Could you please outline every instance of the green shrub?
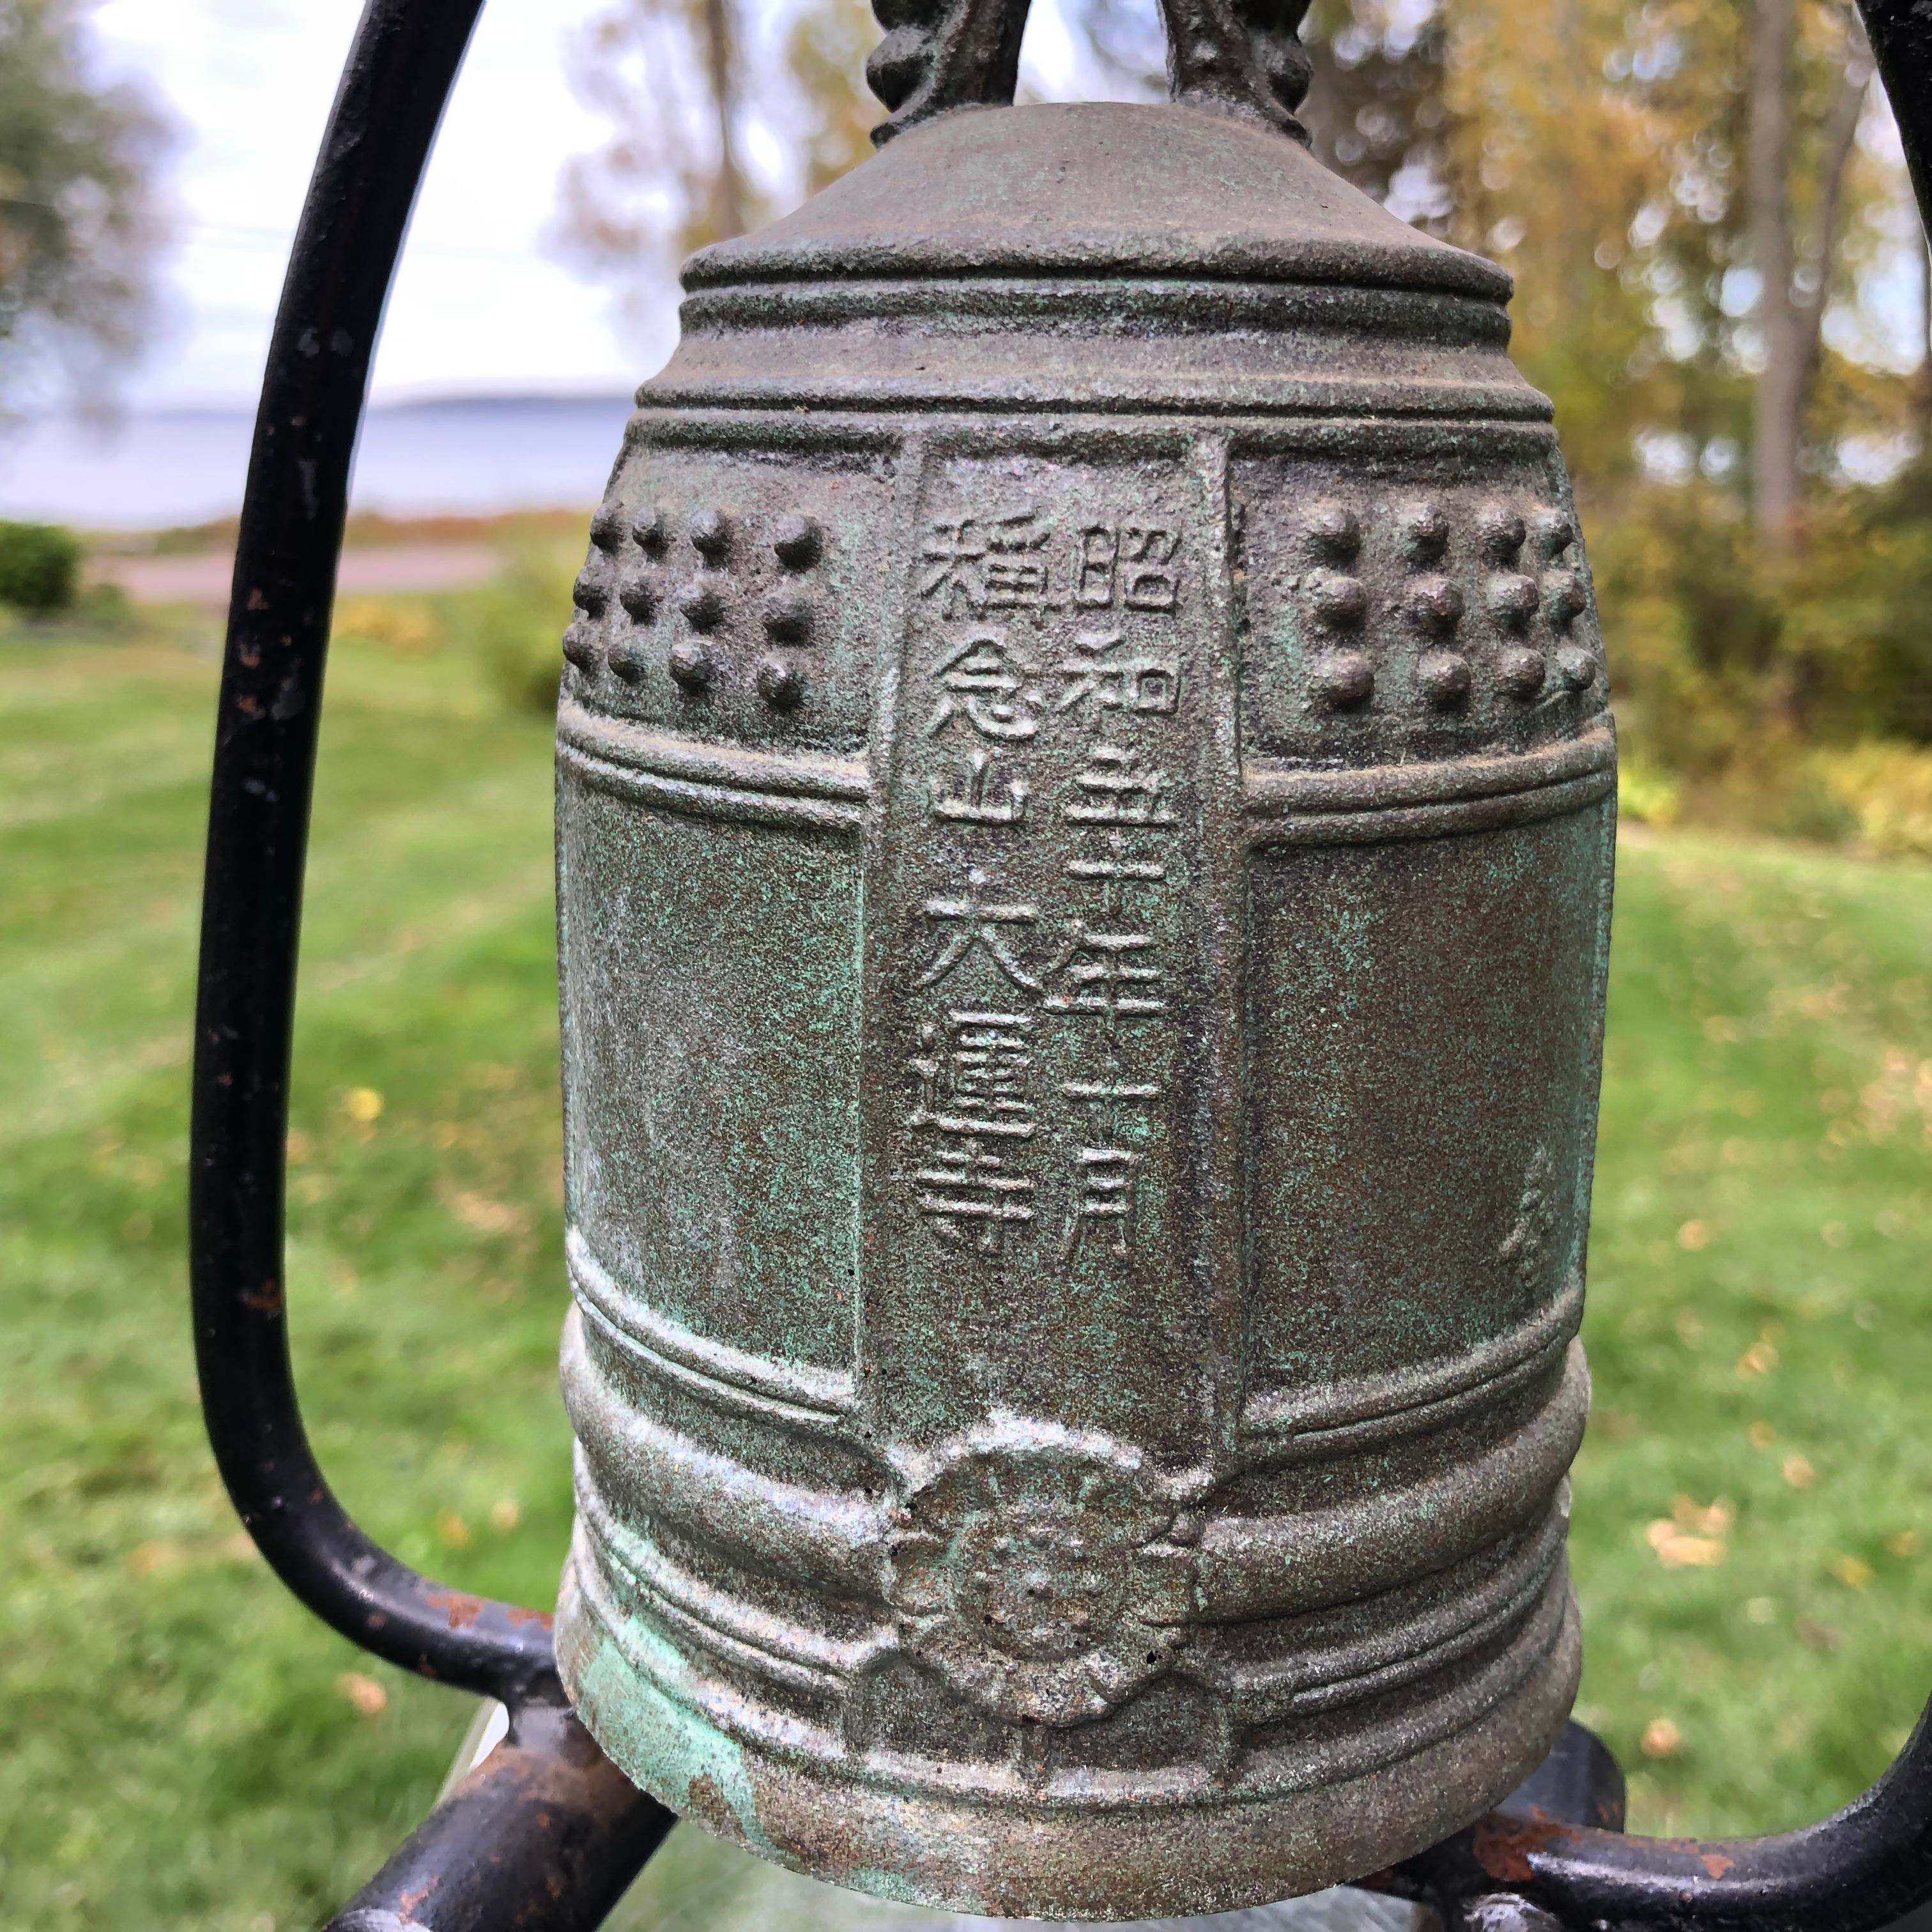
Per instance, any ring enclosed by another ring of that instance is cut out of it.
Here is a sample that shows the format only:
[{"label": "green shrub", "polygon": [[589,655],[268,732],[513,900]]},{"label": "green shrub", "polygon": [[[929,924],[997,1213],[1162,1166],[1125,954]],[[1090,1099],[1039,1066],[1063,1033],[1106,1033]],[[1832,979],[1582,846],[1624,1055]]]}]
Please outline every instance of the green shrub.
[{"label": "green shrub", "polygon": [[1807,774],[1853,821],[1858,840],[1868,850],[1880,855],[1932,856],[1932,749],[1907,743],[1870,741],[1846,749],[1815,752],[1807,762]]},{"label": "green shrub", "polygon": [[29,613],[42,614],[64,610],[74,604],[77,592],[83,550],[73,532],[58,526],[0,520],[0,602]]},{"label": "green shrub", "polygon": [[1784,680],[1779,654],[1781,609],[1772,587],[1756,569],[1749,528],[1723,493],[1695,484],[1680,489],[1641,489],[1589,520],[1592,562],[1624,754],[1640,770],[1705,782],[1726,774],[1738,759],[1760,754]]},{"label": "green shrub", "polygon": [[1788,559],[1763,560],[1741,506],[1730,493],[1705,482],[1633,488],[1589,514],[1592,555],[1627,773],[1621,791],[1632,818],[1659,823],[1652,802],[1682,818],[1894,854],[1925,850],[1923,760],[1932,754],[1932,458],[1924,458],[1882,488],[1832,491],[1810,506],[1804,544]]},{"label": "green shrub", "polygon": [[575,546],[566,554],[560,546],[530,544],[514,549],[502,575],[476,597],[470,606],[470,634],[491,684],[511,709],[549,715],[555,710],[562,669],[561,638],[572,614],[571,586],[579,557]]},{"label": "green shrub", "polygon": [[134,622],[136,614],[133,602],[122,586],[108,582],[95,582],[87,586],[80,594],[74,608],[74,614],[81,622],[104,631],[118,630]]},{"label": "green shrub", "polygon": [[1675,824],[1682,813],[1682,787],[1670,776],[1631,756],[1620,758],[1618,776],[1618,808],[1621,819],[1660,827]]}]

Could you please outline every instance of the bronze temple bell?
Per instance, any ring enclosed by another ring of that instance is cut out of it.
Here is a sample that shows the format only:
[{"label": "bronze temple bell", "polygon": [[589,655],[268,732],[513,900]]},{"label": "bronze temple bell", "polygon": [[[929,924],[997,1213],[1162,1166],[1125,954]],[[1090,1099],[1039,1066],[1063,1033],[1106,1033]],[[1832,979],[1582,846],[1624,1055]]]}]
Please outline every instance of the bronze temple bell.
[{"label": "bronze temple bell", "polygon": [[640,395],[577,585],[560,711],[558,820],[572,1312],[562,1354],[580,1508],[556,1635],[564,1684],[597,1742],[651,1794],[768,1858],[888,1897],[998,1915],[1098,1918],[1216,1912],[1361,1876],[1466,1824],[1538,1763],[1567,1718],[1580,1655],[1564,1556],[1566,1474],[1588,1402],[1580,1324],[1612,876],[1615,751],[1588,578],[1546,403],[1510,364],[1503,271],[1412,230],[1318,164],[1292,116],[1306,73],[1292,29],[1248,27],[1204,0],[1169,6],[1175,105],[1010,105],[1021,10],[976,0],[921,25],[896,0],[872,70],[898,138],[789,218],[688,263],[681,346]]}]

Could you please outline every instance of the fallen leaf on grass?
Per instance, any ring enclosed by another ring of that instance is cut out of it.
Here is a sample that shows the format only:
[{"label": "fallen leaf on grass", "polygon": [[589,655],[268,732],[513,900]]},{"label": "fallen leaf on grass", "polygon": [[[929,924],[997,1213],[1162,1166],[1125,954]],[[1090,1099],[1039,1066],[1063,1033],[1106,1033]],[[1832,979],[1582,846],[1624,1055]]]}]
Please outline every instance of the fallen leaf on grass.
[{"label": "fallen leaf on grass", "polygon": [[1906,1529],[1895,1533],[1887,1539],[1886,1546],[1890,1554],[1902,1558],[1909,1558],[1918,1554],[1922,1546],[1922,1539],[1919,1532],[1912,1529]]},{"label": "fallen leaf on grass", "polygon": [[1670,1517],[1656,1520],[1646,1526],[1646,1539],[1665,1568],[1717,1567],[1725,1562],[1729,1551],[1724,1539],[1735,1520],[1735,1506],[1727,1498],[1718,1497],[1707,1506],[1682,1492],[1672,1499]]},{"label": "fallen leaf on grass", "polygon": [[1777,1348],[1767,1341],[1760,1340],[1747,1348],[1740,1357],[1736,1364],[1736,1372],[1741,1378],[1766,1375],[1776,1367],[1779,1359]]},{"label": "fallen leaf on grass", "polygon": [[1794,1489],[1805,1490],[1813,1486],[1816,1480],[1816,1472],[1810,1460],[1802,1454],[1794,1454],[1785,1457],[1782,1467],[1783,1480]]},{"label": "fallen leaf on grass", "polygon": [[1753,1423],[1749,1431],[1749,1442],[1754,1448],[1763,1450],[1772,1447],[1775,1439],[1775,1430],[1774,1426],[1766,1420]]},{"label": "fallen leaf on grass", "polygon": [[1684,1741],[1678,1726],[1668,1718],[1660,1717],[1652,1720],[1642,1732],[1639,1747],[1643,1755],[1653,1758],[1668,1758],[1680,1754]]},{"label": "fallen leaf on grass", "polygon": [[478,1233],[498,1237],[520,1235],[529,1232],[529,1216],[520,1208],[478,1193],[454,1188],[440,1190],[443,1203],[460,1222]]},{"label": "fallen leaf on grass", "polygon": [[1668,1568],[1691,1567],[1716,1567],[1723,1564],[1727,1556],[1726,1546],[1720,1540],[1684,1534],[1670,1520],[1660,1518],[1647,1526],[1646,1538],[1662,1565]]},{"label": "fallen leaf on grass", "polygon": [[351,1120],[360,1124],[370,1124],[380,1117],[385,1108],[383,1095],[374,1088],[360,1087],[348,1090],[343,1099],[343,1109]]},{"label": "fallen leaf on grass", "polygon": [[1726,1534],[1736,1520],[1736,1507],[1729,1498],[1719,1496],[1708,1506],[1701,1504],[1688,1494],[1680,1493],[1673,1498],[1671,1508],[1671,1520],[1681,1531],[1695,1534],[1720,1538]]},{"label": "fallen leaf on grass", "polygon": [[1708,1224],[1701,1220],[1694,1219],[1687,1221],[1680,1226],[1676,1236],[1678,1246],[1688,1252],[1700,1252],[1708,1246],[1712,1238],[1712,1232]]},{"label": "fallen leaf on grass", "polygon": [[1849,1588],[1862,1592],[1867,1589],[1876,1575],[1870,1564],[1853,1556],[1842,1554],[1833,1558],[1828,1567],[1832,1575]]},{"label": "fallen leaf on grass", "polygon": [[381,1682],[364,1674],[352,1671],[340,1673],[336,1681],[338,1690],[361,1716],[368,1719],[378,1717],[387,1708],[388,1694]]}]

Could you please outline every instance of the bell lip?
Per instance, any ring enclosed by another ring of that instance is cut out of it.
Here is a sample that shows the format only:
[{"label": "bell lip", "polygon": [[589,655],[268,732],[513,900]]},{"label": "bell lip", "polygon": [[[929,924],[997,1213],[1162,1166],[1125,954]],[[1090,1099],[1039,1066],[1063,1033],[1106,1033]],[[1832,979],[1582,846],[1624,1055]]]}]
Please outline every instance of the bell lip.
[{"label": "bell lip", "polygon": [[[1100,1805],[1052,1819],[1024,1804],[1007,1810],[974,1798],[904,1792],[840,1781],[788,1754],[748,1749],[678,1712],[662,1689],[634,1675],[613,1632],[576,1589],[574,1562],[566,1568],[557,1626],[559,1664],[573,1708],[606,1753],[639,1787],[710,1833],[806,1876],[895,1902],[954,1912],[1078,1923],[1171,1918],[1249,1909],[1362,1880],[1434,1845],[1498,1804],[1547,1756],[1569,1718],[1581,1676],[1581,1627],[1566,1564],[1558,1564],[1546,1599],[1556,1627],[1523,1674],[1474,1721],[1381,1765],[1318,1787],[1208,1806]],[[931,1849],[916,1864],[906,1855],[914,1839]]]},{"label": "bell lip", "polygon": [[[944,281],[999,278],[1148,279],[1312,285],[1509,300],[1514,278],[1497,264],[1415,230],[1325,167],[1300,142],[1239,118],[1186,105],[1081,101],[958,109],[904,133],[794,211],[758,232],[700,249],[685,262],[680,278],[687,292],[808,280]],[[1029,225],[1015,217],[1046,184],[1054,219]]]}]

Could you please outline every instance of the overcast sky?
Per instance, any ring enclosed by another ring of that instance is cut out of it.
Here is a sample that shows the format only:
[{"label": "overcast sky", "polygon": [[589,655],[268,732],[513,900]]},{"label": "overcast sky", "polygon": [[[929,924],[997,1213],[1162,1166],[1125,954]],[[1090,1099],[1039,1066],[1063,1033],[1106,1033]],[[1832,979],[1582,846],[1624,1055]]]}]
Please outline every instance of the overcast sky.
[{"label": "overcast sky", "polygon": [[[375,366],[378,397],[496,391],[626,391],[660,364],[672,345],[675,289],[668,274],[655,335],[643,342],[620,339],[605,292],[584,283],[544,250],[560,167],[569,154],[597,146],[604,129],[573,97],[563,74],[566,41],[608,0],[488,0],[433,157]],[[137,410],[196,402],[248,403],[254,397],[294,220],[362,0],[101,0],[93,15],[104,58],[111,69],[146,78],[167,103],[184,136],[172,182],[181,238],[168,268],[168,312],[154,351],[128,385],[127,401]],[[1034,0],[1024,52],[1024,80],[1048,98],[1094,90],[1096,77],[1076,58],[1053,0]],[[1868,316],[1906,367],[1916,357],[1916,278],[1910,220],[1904,242],[1876,287]],[[811,0],[745,0],[758,20]]]},{"label": "overcast sky", "polygon": [[[459,392],[628,389],[668,355],[675,322],[668,280],[659,340],[626,344],[610,326],[607,299],[542,251],[560,165],[570,154],[596,145],[601,129],[572,95],[563,74],[563,43],[602,0],[488,0],[433,158],[385,327],[374,377],[379,396]],[[128,387],[133,406],[253,400],[290,235],[361,0],[105,0],[93,16],[104,60],[116,71],[146,77],[165,98],[185,136],[173,178],[181,241],[169,270],[170,315],[158,346]],[[1065,62],[1064,37],[1046,4],[1037,4],[1028,62],[1036,84],[1052,92]]]}]

